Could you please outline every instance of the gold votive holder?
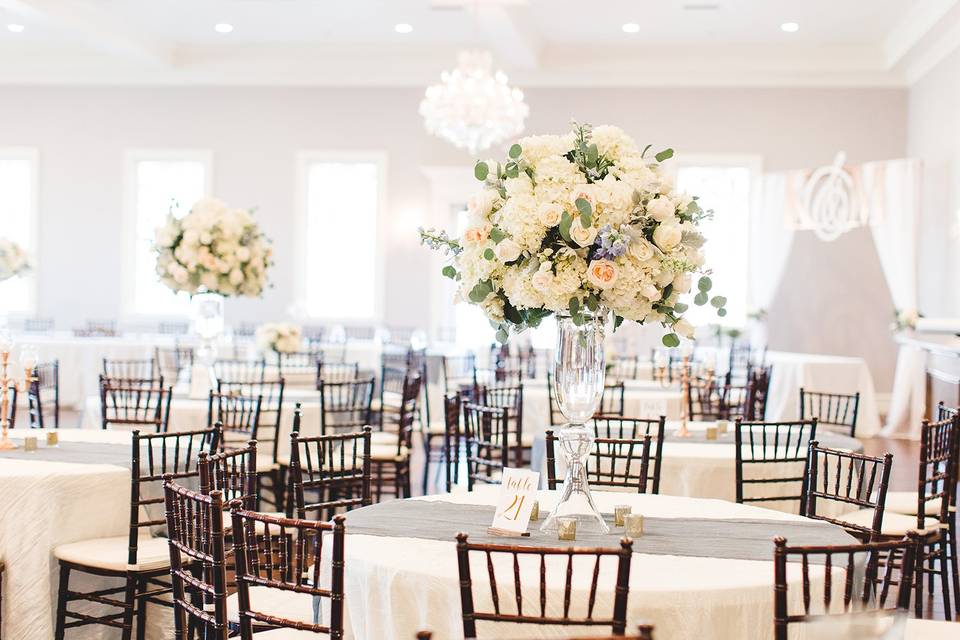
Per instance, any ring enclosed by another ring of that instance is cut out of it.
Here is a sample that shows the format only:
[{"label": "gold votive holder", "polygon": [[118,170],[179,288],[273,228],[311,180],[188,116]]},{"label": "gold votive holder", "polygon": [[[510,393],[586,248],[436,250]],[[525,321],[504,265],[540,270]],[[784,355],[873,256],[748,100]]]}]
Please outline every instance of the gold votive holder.
[{"label": "gold votive holder", "polygon": [[36,451],[38,447],[38,439],[35,437],[24,437],[24,451],[28,452],[32,451]]},{"label": "gold votive holder", "polygon": [[625,525],[625,516],[632,512],[632,507],[629,505],[616,505],[614,509],[614,514],[615,526],[621,527]]},{"label": "gold votive holder", "polygon": [[571,516],[561,516],[557,518],[557,531],[559,540],[568,541],[572,541],[576,540],[577,519]]},{"label": "gold votive holder", "polygon": [[58,446],[59,442],[58,433],[54,432],[55,431],[51,431],[46,433],[46,443],[48,447],[54,447]]},{"label": "gold votive holder", "polygon": [[540,519],[540,515],[539,502],[535,500],[533,503],[531,510],[530,521],[537,521]]},{"label": "gold votive holder", "polygon": [[705,431],[705,439],[709,441],[718,440],[718,427],[714,426],[708,426]]},{"label": "gold votive holder", "polygon": [[716,427],[720,435],[726,434],[729,428],[729,421],[725,420],[717,420],[716,423]]},{"label": "gold votive holder", "polygon": [[626,515],[624,519],[625,523],[625,532],[628,537],[639,537],[643,535],[644,531],[644,520],[641,514],[630,513]]}]

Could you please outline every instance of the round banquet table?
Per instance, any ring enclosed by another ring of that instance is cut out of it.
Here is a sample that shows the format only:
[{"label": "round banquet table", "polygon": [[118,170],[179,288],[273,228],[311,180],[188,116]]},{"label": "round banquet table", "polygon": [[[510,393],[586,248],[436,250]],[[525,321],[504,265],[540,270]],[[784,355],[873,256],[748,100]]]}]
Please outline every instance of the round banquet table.
[{"label": "round banquet table", "polygon": [[[320,413],[319,392],[315,389],[285,389],[278,452],[278,459],[285,460],[289,458],[290,436],[293,423],[295,404],[299,402],[301,406],[301,434],[308,436],[320,435]],[[175,389],[169,417],[169,430],[174,431],[182,431],[203,428],[207,425],[208,401],[190,398],[182,389]],[[102,429],[101,413],[99,396],[87,397],[82,420],[82,430]]]},{"label": "round banquet table", "polygon": [[[732,422],[725,436],[720,435],[716,441],[705,441],[704,434],[706,428],[716,424],[712,422],[688,422],[688,428],[694,434],[689,440],[675,436],[680,422],[668,420],[666,424],[661,466],[660,495],[718,499],[733,502],[736,497],[736,453]],[[545,427],[541,427],[534,436],[531,469],[541,472],[541,486],[546,487]],[[846,436],[818,432],[818,439],[822,445],[840,449],[862,452],[864,447],[860,441]],[[781,465],[752,465],[768,467],[759,472],[770,477],[777,476],[786,477],[803,475],[803,463],[785,463]],[[794,512],[798,511],[797,500],[767,503],[767,508]],[[768,485],[762,489],[766,494],[781,489],[788,494],[799,495],[798,488],[787,485]],[[565,468],[562,459],[557,457],[558,480],[562,480]],[[744,471],[746,478],[750,478],[754,470],[748,464]],[[560,427],[554,427],[555,435]],[[751,495],[748,488],[745,495]]]},{"label": "round banquet table", "polygon": [[[53,450],[46,450],[44,430],[11,430],[11,439],[20,444],[25,434],[39,438],[39,449],[35,452],[0,452],[0,554],[6,565],[3,581],[3,639],[30,640],[53,637],[59,572],[53,549],[59,545],[94,538],[124,536],[129,532],[130,484],[130,434],[121,431],[58,430],[60,446]],[[169,609],[152,606],[148,616],[148,638],[159,640],[172,637],[172,620]],[[95,624],[70,630],[67,637],[73,640],[106,640],[118,637],[116,630]],[[71,575],[71,588],[86,591],[118,586],[118,581],[75,573]],[[106,608],[88,603],[74,603],[71,610],[104,613]],[[90,448],[78,452],[75,442],[97,448],[98,455],[90,455]]]},{"label": "round banquet table", "polygon": [[[779,512],[720,501],[651,495],[593,492],[602,512],[611,513],[615,504],[630,504],[635,512],[657,519],[683,519],[683,525],[698,519],[700,526],[738,526],[730,520],[771,521],[769,548],[754,548],[751,560],[711,556],[710,549],[667,555],[635,552],[632,559],[628,611],[628,627],[647,620],[655,625],[657,635],[672,640],[727,640],[731,638],[773,638],[773,537],[781,523],[802,526],[813,521]],[[431,629],[436,640],[463,638],[457,560],[454,538],[434,540],[428,532],[414,537],[399,537],[418,524],[394,509],[396,516],[381,524],[394,530],[389,535],[367,535],[358,523],[351,534],[351,514],[357,524],[359,511],[347,513],[345,600],[346,638],[389,640],[409,640],[419,629]],[[591,630],[523,625],[503,625],[495,628],[481,622],[478,627],[479,637],[543,638],[590,634]],[[495,505],[499,487],[485,486],[471,493],[449,494],[405,501],[441,501],[472,505]],[[475,556],[472,574],[477,610],[490,610],[490,597],[485,560]],[[526,610],[538,610],[538,561],[521,569]],[[601,567],[597,614],[609,613],[616,570],[612,565]],[[512,572],[509,561],[497,570],[501,604],[506,612],[515,612]],[[574,606],[582,605],[589,586],[592,560],[584,575],[575,569]],[[562,602],[562,571],[548,570],[548,602]],[[837,545],[853,539],[831,525],[822,524]],[[557,493],[541,491],[538,496],[542,512],[555,504]],[[799,599],[799,567],[790,563],[787,579],[798,586],[790,594]],[[492,542],[524,546],[522,538],[496,538]],[[816,566],[810,568],[813,583],[823,579]],[[360,511],[380,509],[394,503],[383,503]],[[375,511],[369,511],[364,520],[376,520]],[[727,520],[716,525],[709,521]]]}]

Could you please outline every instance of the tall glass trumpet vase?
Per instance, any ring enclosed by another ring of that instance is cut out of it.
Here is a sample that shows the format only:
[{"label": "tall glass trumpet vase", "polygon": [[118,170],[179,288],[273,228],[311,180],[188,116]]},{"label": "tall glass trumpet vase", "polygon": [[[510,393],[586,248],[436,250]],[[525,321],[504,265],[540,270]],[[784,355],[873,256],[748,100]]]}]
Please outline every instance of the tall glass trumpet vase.
[{"label": "tall glass trumpet vase", "polygon": [[204,292],[195,294],[191,298],[193,332],[199,340],[199,345],[191,372],[189,397],[196,399],[204,399],[208,397],[211,390],[216,388],[216,376],[214,370],[217,352],[217,342],[224,332],[224,297],[217,293]]},{"label": "tall glass trumpet vase", "polygon": [[559,503],[542,526],[541,531],[557,530],[557,517],[570,516],[577,517],[577,531],[609,533],[610,529],[597,508],[591,495],[586,472],[586,464],[595,439],[592,431],[583,424],[594,415],[602,397],[605,371],[604,342],[607,313],[603,308],[593,313],[585,311],[580,324],[576,324],[571,316],[557,316],[558,328],[553,380],[555,396],[560,410],[567,422],[559,431],[560,452],[566,464],[566,475],[562,488]]}]

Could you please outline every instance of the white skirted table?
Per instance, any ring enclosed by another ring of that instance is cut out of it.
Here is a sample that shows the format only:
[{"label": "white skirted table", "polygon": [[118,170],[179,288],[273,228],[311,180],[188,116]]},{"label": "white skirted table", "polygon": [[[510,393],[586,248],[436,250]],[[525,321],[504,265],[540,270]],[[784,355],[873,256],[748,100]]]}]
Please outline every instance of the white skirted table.
[{"label": "white skirted table", "polygon": [[[653,521],[647,526],[653,538],[635,542],[630,579],[628,626],[644,620],[655,624],[657,635],[672,640],[724,640],[747,637],[759,640],[773,637],[773,534],[765,547],[756,543],[747,560],[737,555],[698,547],[698,541],[688,537],[685,544],[679,542],[675,553],[663,552],[673,541],[658,539]],[[463,638],[456,548],[452,533],[449,539],[437,539],[432,531],[403,537],[417,522],[403,518],[403,510],[392,509],[397,516],[379,524],[393,529],[389,535],[367,535],[360,526],[351,534],[351,514],[347,516],[345,599],[346,605],[346,637],[359,639],[408,640],[420,629],[431,629],[436,640]],[[770,522],[769,532],[795,530],[813,521],[784,513],[718,501],[663,496],[594,492],[601,511],[612,514],[614,504],[627,504],[647,518],[675,520],[674,529],[689,522],[700,528],[736,526],[736,521]],[[590,634],[591,630],[523,625],[490,626],[490,622],[478,624],[479,637],[543,638]],[[495,505],[498,487],[483,487],[472,493],[438,495],[423,499],[475,505]],[[616,570],[606,565],[600,571],[596,610],[610,612]],[[485,561],[477,557],[473,573],[474,597],[478,605],[489,611],[490,598]],[[521,568],[526,603],[532,609],[538,609],[538,561]],[[507,560],[498,570],[502,607],[515,612],[512,571]],[[562,602],[563,571],[548,571],[548,598],[558,608]],[[590,570],[575,575],[575,606],[583,606],[590,581]],[[550,509],[556,501],[556,492],[539,492],[541,509]],[[791,565],[787,574],[792,583],[799,583],[799,567]],[[523,539],[499,538],[495,542],[523,546]],[[833,544],[853,541],[838,531]],[[660,549],[644,553],[645,543]],[[813,566],[814,582],[821,575]]]},{"label": "white skirted table", "polygon": [[[634,417],[655,417],[665,415],[672,420],[680,417],[682,401],[682,394],[678,386],[664,388],[658,383],[651,380],[624,380],[624,415]],[[523,424],[525,432],[533,432],[549,422],[549,400],[546,379],[525,380],[523,386]]]},{"label": "white skirted table", "polygon": [[[130,433],[118,431],[62,429],[57,432],[61,443],[55,452],[45,452],[45,431],[16,429],[12,433],[13,438],[38,437],[40,450],[31,455],[19,450],[13,454],[0,453],[0,554],[6,565],[3,582],[3,639],[26,640],[53,638],[58,579],[58,564],[52,552],[59,545],[84,540],[128,535],[129,529],[130,495]],[[172,620],[169,609],[151,606],[148,616],[148,639],[159,640],[172,637]],[[68,630],[69,640],[108,640],[118,637],[117,630],[95,625]],[[84,591],[119,586],[117,581],[74,573],[71,577],[71,588]],[[71,443],[98,445],[97,450],[111,449],[110,464],[97,457],[71,451]],[[74,603],[71,610],[102,614],[107,610],[98,605]]]}]

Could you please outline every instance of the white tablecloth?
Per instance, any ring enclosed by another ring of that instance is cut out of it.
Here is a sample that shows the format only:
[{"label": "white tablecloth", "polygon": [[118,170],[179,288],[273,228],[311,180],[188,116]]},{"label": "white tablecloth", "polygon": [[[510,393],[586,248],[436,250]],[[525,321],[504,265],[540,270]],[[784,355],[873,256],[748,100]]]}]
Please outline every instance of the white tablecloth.
[{"label": "white tablecloth", "polygon": [[795,420],[799,415],[799,391],[801,387],[811,391],[816,391],[849,394],[860,392],[860,401],[856,436],[868,438],[877,435],[881,428],[873,379],[863,358],[772,351],[767,353],[767,363],[773,365],[771,384],[768,397],[766,419],[773,421]]},{"label": "white tablecloth", "polygon": [[[281,430],[277,456],[282,460],[288,459],[295,406],[297,402],[301,403],[301,434],[307,436],[320,435],[320,413],[319,392],[314,389],[284,389],[284,406],[281,418]],[[208,401],[194,399],[175,393],[171,407],[168,428],[173,431],[184,431],[205,428],[207,423]],[[82,422],[82,429],[102,429],[100,403],[99,396],[87,397]],[[260,447],[272,446],[265,443]],[[265,450],[261,448],[258,452]]]},{"label": "white tablecloth", "polygon": [[[6,566],[3,582],[3,640],[36,640],[53,638],[59,570],[53,551],[58,545],[87,539],[127,535],[129,530],[130,469],[108,464],[79,464],[0,458],[0,554]],[[116,431],[88,431],[64,429],[58,431],[61,442],[90,442],[113,443],[130,449],[130,433]],[[172,637],[172,620],[169,609],[152,606],[148,615],[149,629],[148,637],[155,640]],[[92,625],[67,631],[69,640],[105,640],[120,637],[115,629]],[[70,588],[86,591],[123,585],[117,580],[86,576],[72,572]],[[106,612],[101,606],[73,603],[72,610]],[[45,440],[45,431],[31,431],[30,436],[38,436],[42,447]]]},{"label": "white tablecloth", "polygon": [[[770,561],[750,561],[712,558],[635,554],[631,564],[628,624],[634,625],[643,620],[655,623],[657,636],[671,640],[729,640],[733,638],[760,640],[773,637],[773,541],[769,542]],[[455,542],[348,534],[346,549],[346,637],[371,640],[410,640],[419,629],[431,629],[435,640],[462,638],[462,624]],[[783,513],[712,500],[594,492],[601,511],[612,512],[614,504],[631,503],[635,512],[662,518],[744,518],[777,520],[800,519]],[[501,625],[494,628],[488,623],[478,624],[479,637],[539,638],[591,634],[589,629],[548,630],[535,625]],[[463,503],[495,504],[497,487],[486,487],[469,494],[450,494],[432,498]],[[598,594],[597,611],[609,611],[615,575],[602,568],[599,583],[609,588]],[[479,561],[473,573],[475,598],[489,601],[485,569]],[[508,611],[513,606],[512,587],[503,585],[501,603]],[[553,492],[540,492],[541,507],[550,509],[557,498]],[[799,583],[799,566],[788,567],[790,581]],[[523,579],[535,590],[538,578],[535,571]],[[815,582],[819,567],[811,567]],[[552,593],[549,598],[562,598],[562,594]],[[792,592],[799,598],[799,587]]]}]

